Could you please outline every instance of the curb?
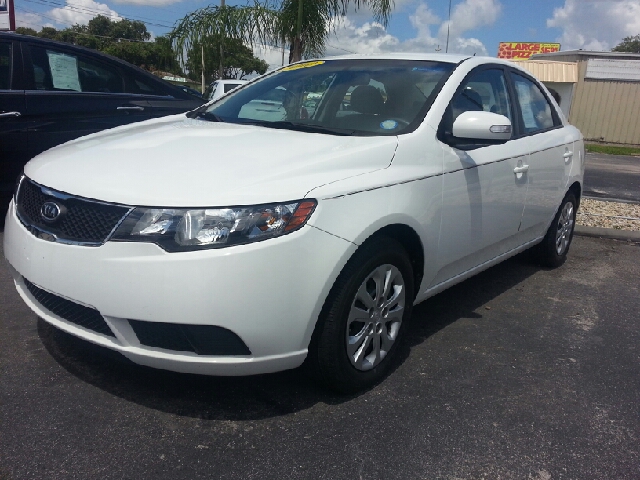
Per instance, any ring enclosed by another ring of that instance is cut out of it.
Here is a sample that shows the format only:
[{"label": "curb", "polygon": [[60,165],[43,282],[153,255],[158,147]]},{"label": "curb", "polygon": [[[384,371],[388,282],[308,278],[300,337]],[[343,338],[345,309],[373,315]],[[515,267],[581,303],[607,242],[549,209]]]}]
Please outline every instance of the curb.
[{"label": "curb", "polygon": [[621,230],[608,228],[592,227],[577,225],[576,224],[574,232],[577,235],[591,237],[595,237],[619,240],[635,242],[640,242],[640,232],[636,231]]}]

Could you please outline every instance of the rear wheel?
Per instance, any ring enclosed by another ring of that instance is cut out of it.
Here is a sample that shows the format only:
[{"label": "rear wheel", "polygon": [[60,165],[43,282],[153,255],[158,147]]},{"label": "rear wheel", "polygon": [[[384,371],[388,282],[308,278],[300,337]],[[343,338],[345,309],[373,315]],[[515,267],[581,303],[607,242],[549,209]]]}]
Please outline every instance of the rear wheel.
[{"label": "rear wheel", "polygon": [[326,302],[310,347],[309,359],[321,381],[332,389],[345,393],[358,391],[369,387],[381,380],[387,373],[399,344],[406,320],[410,317],[414,298],[413,272],[407,253],[399,243],[391,239],[381,237],[370,240],[361,247],[347,264],[336,281]]},{"label": "rear wheel", "polygon": [[560,266],[565,262],[571,243],[573,236],[576,218],[577,202],[575,195],[569,191],[564,198],[548,230],[544,239],[536,248],[537,259],[542,265],[553,268]]}]

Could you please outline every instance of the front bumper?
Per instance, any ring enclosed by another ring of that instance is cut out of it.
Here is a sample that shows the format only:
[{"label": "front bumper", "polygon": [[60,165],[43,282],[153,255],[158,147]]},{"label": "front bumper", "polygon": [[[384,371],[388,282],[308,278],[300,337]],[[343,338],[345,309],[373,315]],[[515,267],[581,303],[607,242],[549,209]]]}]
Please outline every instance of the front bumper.
[{"label": "front bumper", "polygon": [[[282,237],[257,243],[214,250],[169,254],[155,245],[146,243],[108,242],[98,247],[59,244],[36,238],[18,221],[12,201],[5,222],[4,249],[19,294],[37,315],[58,328],[91,342],[118,351],[135,363],[173,371],[219,375],[245,375],[278,371],[298,367],[306,356],[309,341],[323,302],[342,267],[355,250],[356,245],[310,226]],[[249,348],[251,355],[213,356],[146,346],[140,343],[128,320],[191,325],[214,325],[234,332]],[[43,290],[98,311],[113,332],[113,336],[101,334],[68,321],[44,307],[26,286],[24,278]]]}]

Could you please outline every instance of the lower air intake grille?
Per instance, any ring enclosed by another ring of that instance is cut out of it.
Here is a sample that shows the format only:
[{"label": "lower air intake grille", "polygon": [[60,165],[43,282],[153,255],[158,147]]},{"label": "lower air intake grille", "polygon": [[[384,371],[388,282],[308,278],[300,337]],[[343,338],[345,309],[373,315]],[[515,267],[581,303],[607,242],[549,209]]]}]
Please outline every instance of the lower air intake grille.
[{"label": "lower air intake grille", "polygon": [[142,345],[176,351],[186,351],[193,352],[199,355],[251,355],[250,350],[246,345],[236,334],[229,330],[218,326],[200,325],[189,325],[129,320],[131,326]]},{"label": "lower air intake grille", "polygon": [[23,278],[25,285],[34,298],[39,302],[41,306],[58,316],[66,320],[79,326],[107,336],[115,337],[113,333],[97,310],[76,303],[41,289],[29,281],[25,278]]}]

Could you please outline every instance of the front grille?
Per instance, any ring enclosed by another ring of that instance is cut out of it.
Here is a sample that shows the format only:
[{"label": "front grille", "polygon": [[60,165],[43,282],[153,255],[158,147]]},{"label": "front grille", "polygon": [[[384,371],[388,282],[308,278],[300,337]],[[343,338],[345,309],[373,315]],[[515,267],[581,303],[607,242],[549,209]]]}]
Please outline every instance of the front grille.
[{"label": "front grille", "polygon": [[106,323],[104,319],[98,311],[92,308],[81,305],[46,291],[38,287],[23,277],[23,280],[28,290],[42,307],[60,317],[79,326],[107,336],[116,337]]},{"label": "front grille", "polygon": [[[124,206],[108,204],[80,197],[76,197],[41,186],[25,177],[20,186],[17,196],[17,209],[20,219],[32,233],[39,230],[53,235],[58,239],[73,242],[91,244],[102,244],[120,221],[130,209]],[[42,205],[47,202],[53,202],[60,208],[61,213],[55,221],[46,222],[41,215]]]},{"label": "front grille", "polygon": [[154,322],[148,322],[136,320],[128,320],[131,326],[142,345],[176,351],[186,351],[193,352],[199,355],[251,355],[250,350],[238,335],[227,329],[218,326],[200,325],[189,325]]}]

